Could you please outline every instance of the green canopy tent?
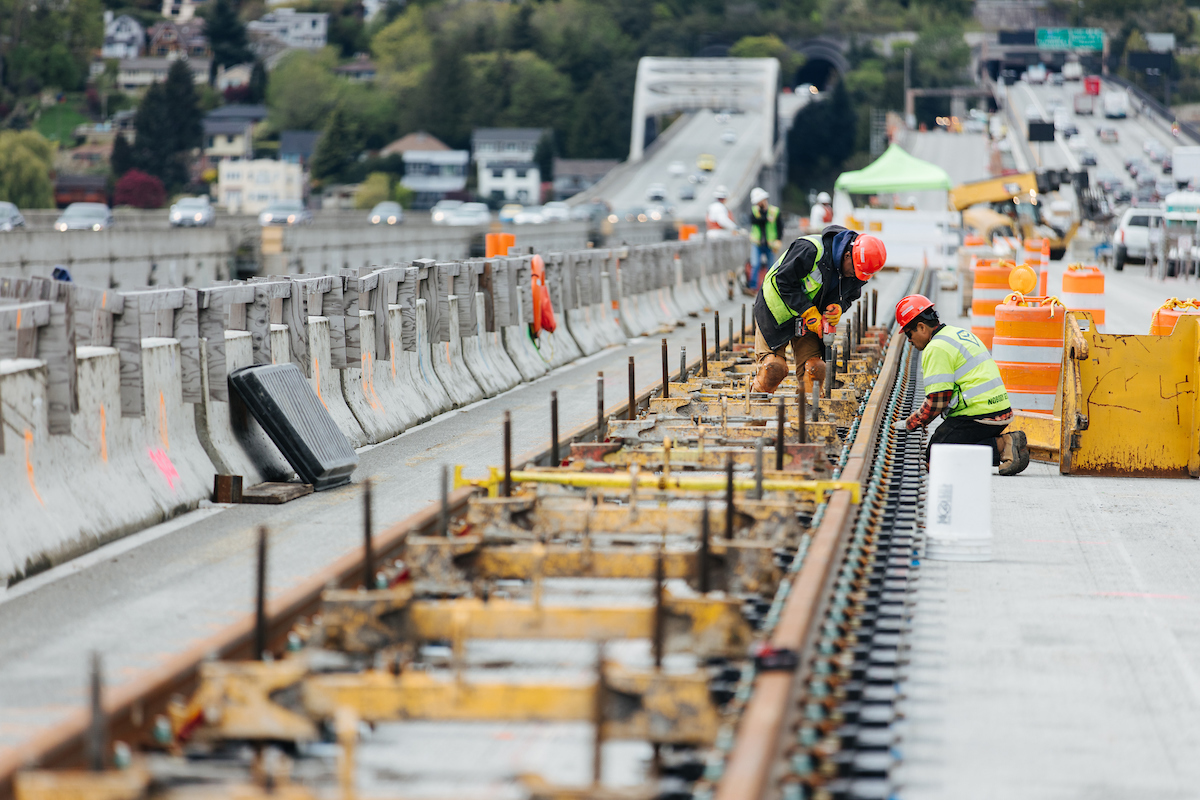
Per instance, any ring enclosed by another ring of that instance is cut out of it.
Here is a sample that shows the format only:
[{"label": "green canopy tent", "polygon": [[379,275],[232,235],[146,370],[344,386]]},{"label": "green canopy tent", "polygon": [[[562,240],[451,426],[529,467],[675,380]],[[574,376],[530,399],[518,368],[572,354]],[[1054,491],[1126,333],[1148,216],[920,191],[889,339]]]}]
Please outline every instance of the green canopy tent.
[{"label": "green canopy tent", "polygon": [[836,190],[859,195],[915,191],[948,191],[953,185],[945,170],[933,164],[916,158],[896,144],[891,144],[883,154],[864,169],[842,173],[837,179],[835,185]]}]

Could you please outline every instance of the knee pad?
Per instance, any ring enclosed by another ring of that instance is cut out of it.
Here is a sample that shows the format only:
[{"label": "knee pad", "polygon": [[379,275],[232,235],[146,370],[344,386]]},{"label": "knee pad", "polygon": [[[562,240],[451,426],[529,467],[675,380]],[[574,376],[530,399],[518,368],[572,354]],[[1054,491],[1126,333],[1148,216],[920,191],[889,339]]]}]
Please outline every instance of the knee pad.
[{"label": "knee pad", "polygon": [[760,364],[753,383],[753,390],[757,392],[773,393],[788,374],[788,368],[785,358],[772,354],[763,360]]},{"label": "knee pad", "polygon": [[826,373],[826,365],[825,361],[818,357],[814,357],[807,360],[804,365],[804,382],[806,391],[811,392],[815,383],[822,394]]}]

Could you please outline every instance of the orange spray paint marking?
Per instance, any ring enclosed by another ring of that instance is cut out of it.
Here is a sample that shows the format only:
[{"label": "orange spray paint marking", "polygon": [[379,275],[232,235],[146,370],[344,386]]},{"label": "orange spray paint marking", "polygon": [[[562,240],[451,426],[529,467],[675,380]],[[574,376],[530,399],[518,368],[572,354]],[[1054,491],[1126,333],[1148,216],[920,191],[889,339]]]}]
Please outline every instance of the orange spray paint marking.
[{"label": "orange spray paint marking", "polygon": [[21,327],[21,321],[22,311],[19,307],[17,310],[15,330],[19,330]]},{"label": "orange spray paint marking", "polygon": [[160,432],[160,437],[163,444],[163,449],[168,453],[170,449],[169,443],[167,413],[166,410],[164,393],[160,390],[160,418],[159,422]]},{"label": "orange spray paint marking", "polygon": [[374,379],[373,362],[374,354],[368,354],[369,374],[369,380],[370,402],[373,408],[382,412],[382,404],[374,388]]},{"label": "orange spray paint marking", "polygon": [[29,429],[25,429],[24,433],[25,451],[26,468],[28,480],[32,491],[39,504],[44,506],[44,502],[40,496],[36,486],[34,474],[34,469],[31,458],[34,438],[32,433]]},{"label": "orange spray paint marking", "polygon": [[326,409],[329,409],[323,398],[321,388],[319,358],[314,357],[314,381],[318,398]]},{"label": "orange spray paint marking", "polygon": [[179,478],[178,473],[166,452],[160,449],[148,448],[148,454],[152,462],[160,471],[168,482],[169,488],[174,489],[174,484]]},{"label": "orange spray paint marking", "polygon": [[108,458],[106,435],[106,410],[103,404],[100,407],[100,453],[103,462],[108,463]]},{"label": "orange spray paint marking", "polygon": [[102,292],[101,309],[106,308],[107,290]]}]

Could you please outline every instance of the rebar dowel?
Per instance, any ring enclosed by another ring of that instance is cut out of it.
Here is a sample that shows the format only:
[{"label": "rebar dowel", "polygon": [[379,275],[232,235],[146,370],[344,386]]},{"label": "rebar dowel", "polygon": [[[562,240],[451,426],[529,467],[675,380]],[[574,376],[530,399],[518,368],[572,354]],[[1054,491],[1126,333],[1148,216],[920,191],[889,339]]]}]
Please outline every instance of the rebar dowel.
[{"label": "rebar dowel", "polygon": [[871,326],[873,327],[877,326],[878,295],[878,289],[872,289],[871,308]]},{"label": "rebar dowel", "polygon": [[89,678],[90,716],[87,743],[87,761],[90,769],[95,772],[102,772],[105,767],[106,733],[106,720],[102,700],[102,661],[99,652],[92,651],[90,658]]},{"label": "rebar dowel", "polygon": [[662,377],[662,391],[661,396],[665,399],[669,397],[669,379],[668,352],[667,338],[662,338],[661,343]]},{"label": "rebar dowel", "polygon": [[798,388],[797,394],[798,408],[798,444],[806,444],[806,416],[807,412],[806,405],[806,395],[802,382],[800,382]]},{"label": "rebar dowel", "polygon": [[755,476],[755,484],[754,495],[756,500],[761,500],[763,496],[763,474],[764,440],[762,436],[755,439],[755,460],[754,464]]},{"label": "rebar dowel", "polygon": [[503,432],[503,454],[504,470],[503,497],[511,497],[512,493],[511,466],[511,411],[505,411],[502,424]]},{"label": "rebar dowel", "polygon": [[654,663],[656,669],[661,669],[664,655],[665,623],[664,592],[664,568],[663,549],[660,543],[656,554],[654,588],[654,622],[652,642]]},{"label": "rebar dowel", "polygon": [[255,632],[254,637],[254,659],[262,661],[267,645],[267,630],[265,606],[266,592],[267,552],[267,528],[260,525],[258,529],[256,576]]},{"label": "rebar dowel", "polygon": [[832,390],[835,384],[837,364],[837,344],[833,343],[830,347],[830,359],[827,367],[825,393],[825,397],[832,397]]},{"label": "rebar dowel", "polygon": [[604,381],[603,372],[598,372],[597,377],[597,442],[601,442],[605,440],[606,436],[606,423],[604,411]]},{"label": "rebar dowel", "polygon": [[684,383],[687,381],[687,371],[686,350],[686,346],[681,346],[680,351],[680,359],[679,382]]},{"label": "rebar dowel", "polygon": [[739,343],[745,343],[746,323],[746,303],[741,303],[741,326],[738,338]]},{"label": "rebar dowel", "polygon": [[812,387],[812,422],[820,422],[819,388],[815,380]]},{"label": "rebar dowel", "polygon": [[[717,332],[715,345],[715,349],[718,360],[720,359],[720,339],[719,334],[720,330],[719,319],[719,311],[714,311],[714,330]],[[729,344],[730,349],[732,352],[732,340]]]},{"label": "rebar dowel", "polygon": [[726,504],[725,537],[727,541],[733,540],[734,516],[734,467],[732,453],[727,457],[726,468]]},{"label": "rebar dowel", "polygon": [[637,406],[635,382],[635,356],[629,356],[628,361],[628,419],[631,420],[635,419],[637,411]]},{"label": "rebar dowel", "polygon": [[[734,324],[732,318],[728,320],[728,330],[729,352],[732,357],[733,350]],[[717,334],[719,338],[719,330]]]},{"label": "rebar dowel", "polygon": [[775,467],[776,471],[782,471],[784,459],[786,414],[785,401],[783,397],[777,399],[777,435],[775,457]]},{"label": "rebar dowel", "polygon": [[551,466],[559,466],[561,462],[559,450],[558,404],[557,391],[551,391],[550,396],[550,422],[551,436],[550,459]]},{"label": "rebar dowel", "polygon": [[593,786],[600,786],[602,779],[602,751],[604,739],[603,731],[605,718],[606,675],[605,666],[606,642],[602,639],[597,645],[596,668],[596,686],[593,704]]},{"label": "rebar dowel", "polygon": [[701,521],[701,537],[698,568],[698,587],[701,594],[707,593],[710,589],[709,566],[711,549],[710,540],[710,524],[709,509],[707,499],[705,499],[702,506]]},{"label": "rebar dowel", "polygon": [[372,536],[372,487],[370,478],[363,481],[363,524],[364,546],[363,586],[369,591],[374,588],[374,556]]},{"label": "rebar dowel", "polygon": [[[708,365],[707,344],[706,325],[702,322],[700,326],[701,350],[701,377],[708,378]],[[719,338],[719,329],[716,333]]]},{"label": "rebar dowel", "polygon": [[442,465],[440,471],[440,503],[439,526],[440,535],[445,538],[448,538],[450,534],[450,516],[449,501],[448,497],[449,493],[449,469],[447,465]]}]

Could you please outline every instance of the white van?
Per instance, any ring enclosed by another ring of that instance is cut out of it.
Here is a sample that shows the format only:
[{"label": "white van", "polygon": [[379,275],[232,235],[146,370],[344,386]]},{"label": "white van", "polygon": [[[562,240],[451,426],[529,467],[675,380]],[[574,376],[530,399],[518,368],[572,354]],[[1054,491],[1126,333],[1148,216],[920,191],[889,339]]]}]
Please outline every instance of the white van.
[{"label": "white van", "polygon": [[1114,268],[1120,272],[1126,262],[1144,263],[1149,251],[1151,236],[1162,236],[1164,212],[1161,208],[1145,207],[1134,207],[1126,210],[1113,236]]},{"label": "white van", "polygon": [[1031,84],[1044,84],[1047,78],[1047,70],[1045,65],[1039,63],[1028,67],[1025,74],[1025,80]]}]

